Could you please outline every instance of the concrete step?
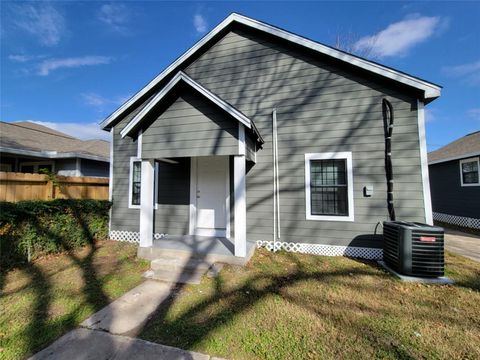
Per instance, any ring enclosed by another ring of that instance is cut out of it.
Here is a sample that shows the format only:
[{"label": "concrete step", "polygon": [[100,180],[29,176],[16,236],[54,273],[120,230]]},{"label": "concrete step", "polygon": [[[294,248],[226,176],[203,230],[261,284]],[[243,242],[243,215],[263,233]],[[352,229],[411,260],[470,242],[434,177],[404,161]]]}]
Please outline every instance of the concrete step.
[{"label": "concrete step", "polygon": [[168,271],[164,270],[150,270],[144,273],[143,277],[148,279],[157,280],[173,283],[178,283],[199,284],[203,276],[207,270],[187,271],[183,271],[181,269],[177,270],[172,270]]},{"label": "concrete step", "polygon": [[195,258],[187,258],[169,257],[165,256],[151,261],[151,269],[155,271],[162,271],[183,270],[188,271],[190,270],[195,271],[199,270],[205,272],[214,264],[212,262],[201,259]]}]

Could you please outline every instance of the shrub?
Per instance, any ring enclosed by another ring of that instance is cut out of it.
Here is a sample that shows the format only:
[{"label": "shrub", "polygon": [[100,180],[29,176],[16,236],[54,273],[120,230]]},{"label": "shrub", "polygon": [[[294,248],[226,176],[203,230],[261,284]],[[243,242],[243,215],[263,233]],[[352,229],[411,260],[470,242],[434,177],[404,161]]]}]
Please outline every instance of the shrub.
[{"label": "shrub", "polygon": [[40,255],[68,250],[72,250],[87,244],[93,244],[96,239],[106,239],[108,235],[108,222],[110,201],[58,199],[50,201],[23,201],[16,203],[0,202],[0,260],[3,267],[27,261],[29,257],[34,258]]}]

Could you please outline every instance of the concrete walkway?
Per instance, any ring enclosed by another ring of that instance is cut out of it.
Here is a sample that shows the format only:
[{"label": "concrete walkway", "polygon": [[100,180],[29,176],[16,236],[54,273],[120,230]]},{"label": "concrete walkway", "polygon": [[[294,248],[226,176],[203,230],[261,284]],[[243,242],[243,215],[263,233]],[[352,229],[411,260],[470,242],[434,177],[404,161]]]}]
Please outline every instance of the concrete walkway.
[{"label": "concrete walkway", "polygon": [[216,359],[208,355],[187,351],[134,338],[138,335],[158,307],[171,296],[174,284],[170,283],[147,280],[87,319],[81,324],[81,328],[71,331],[29,359],[69,360],[78,359],[142,359],[146,360],[160,359],[171,360],[175,359],[210,360]]},{"label": "concrete walkway", "polygon": [[466,257],[473,260],[480,262],[480,236],[478,236],[450,229],[445,229],[445,245],[446,249],[455,253]]}]

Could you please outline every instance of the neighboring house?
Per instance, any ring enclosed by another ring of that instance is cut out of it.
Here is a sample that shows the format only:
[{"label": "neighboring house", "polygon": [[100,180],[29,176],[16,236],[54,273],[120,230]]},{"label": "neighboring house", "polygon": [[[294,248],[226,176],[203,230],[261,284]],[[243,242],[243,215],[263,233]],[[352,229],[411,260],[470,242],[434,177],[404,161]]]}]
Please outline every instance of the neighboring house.
[{"label": "neighboring house", "polygon": [[388,219],[386,198],[385,143],[381,100],[386,98],[394,105],[395,125],[392,143],[395,206],[398,219],[432,223],[424,122],[424,105],[440,96],[441,88],[437,85],[315,42],[278,28],[238,14],[232,14],[168,67],[104,121],[101,128],[113,133],[111,239],[139,241],[141,249],[163,244],[156,239],[192,235],[214,236],[231,241],[236,256],[244,257],[251,243],[284,249],[319,254],[377,258],[381,256],[382,237],[374,234],[377,223]]},{"label": "neighboring house", "polygon": [[480,131],[478,131],[467,135],[443,147],[428,154],[433,215],[435,220],[462,226],[480,229],[480,178],[479,174],[480,168]]},{"label": "neighboring house", "polygon": [[86,176],[109,177],[109,158],[110,154],[109,143],[103,140],[81,140],[39,124],[25,121],[12,123],[0,122],[0,171],[30,173],[38,173],[42,168],[59,175],[70,176]]}]

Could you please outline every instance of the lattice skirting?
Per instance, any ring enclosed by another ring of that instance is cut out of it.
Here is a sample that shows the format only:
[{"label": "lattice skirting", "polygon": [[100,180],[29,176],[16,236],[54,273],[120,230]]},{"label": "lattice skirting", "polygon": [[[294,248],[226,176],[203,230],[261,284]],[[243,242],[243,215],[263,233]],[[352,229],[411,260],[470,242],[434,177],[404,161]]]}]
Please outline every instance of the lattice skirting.
[{"label": "lattice skirting", "polygon": [[[113,230],[109,232],[109,238],[112,240],[129,242],[134,243],[139,243],[140,241],[140,233],[138,232],[126,231],[117,231]],[[166,236],[166,234],[160,233],[154,233],[152,237],[156,240],[160,239]]]},{"label": "lattice skirting", "polygon": [[[352,247],[348,246],[326,245],[299,243],[275,242],[275,250],[284,250],[290,252],[294,252],[327,256],[344,256],[367,259],[382,259],[383,255],[382,249],[376,248]],[[273,241],[257,241],[257,247],[264,247],[269,250],[273,250]]]},{"label": "lattice skirting", "polygon": [[440,213],[433,212],[433,219],[439,221],[459,226],[475,229],[480,229],[480,219],[475,218],[465,217]]}]

